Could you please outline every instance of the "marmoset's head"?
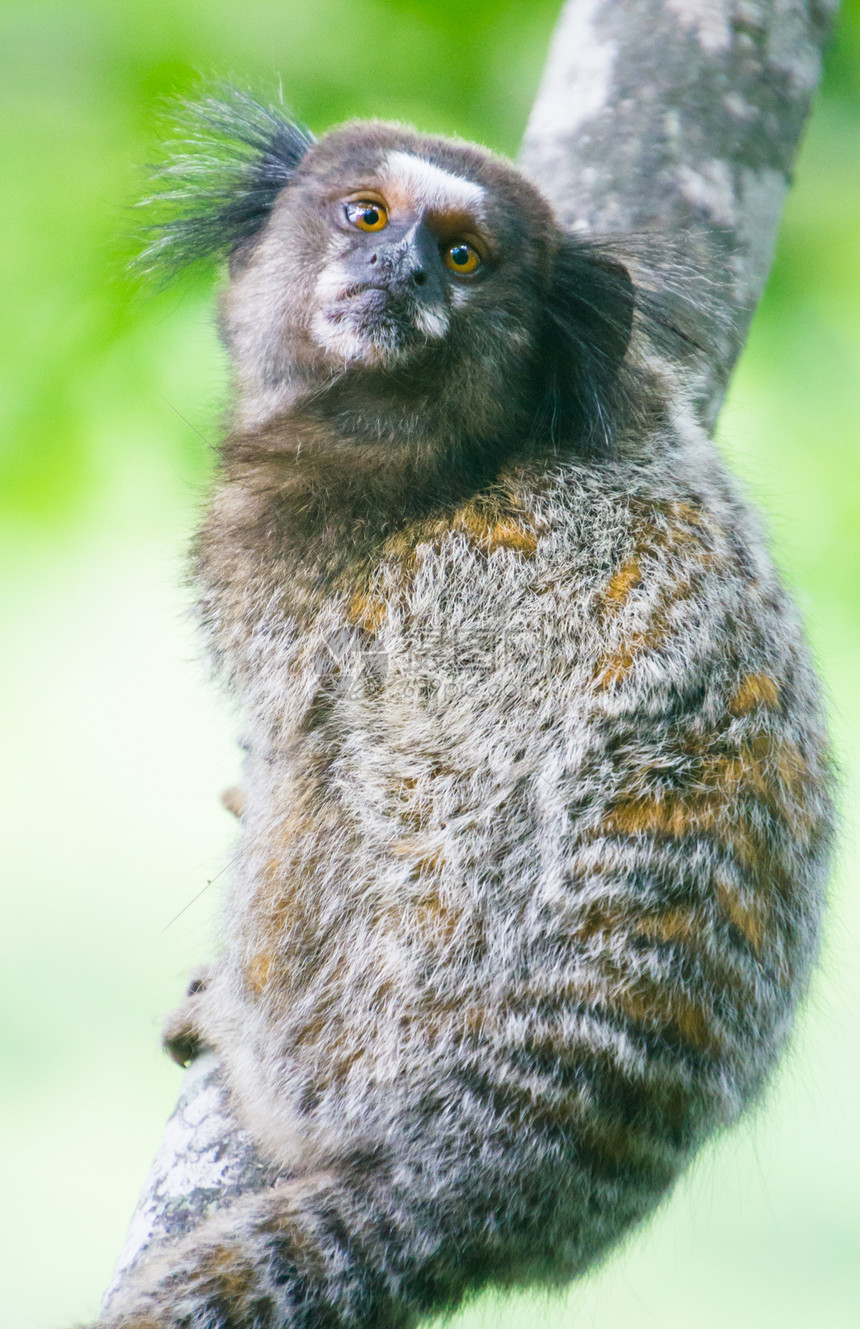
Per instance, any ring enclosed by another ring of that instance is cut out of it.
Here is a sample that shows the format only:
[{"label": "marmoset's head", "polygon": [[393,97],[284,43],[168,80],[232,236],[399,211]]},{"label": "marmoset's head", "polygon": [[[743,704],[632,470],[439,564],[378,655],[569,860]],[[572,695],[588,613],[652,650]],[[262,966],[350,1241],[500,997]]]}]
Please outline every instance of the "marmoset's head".
[{"label": "marmoset's head", "polygon": [[157,197],[169,208],[146,255],[174,268],[204,257],[227,257],[230,278],[222,299],[222,327],[232,356],[244,420],[259,424],[330,385],[352,381],[375,407],[387,396],[404,410],[410,396],[479,440],[518,418],[563,445],[589,451],[606,446],[625,391],[624,365],[637,297],[626,267],[604,243],[561,231],[545,198],[512,164],[474,145],[420,134],[404,126],[358,121],[333,130],[317,141],[279,111],[265,108],[244,93],[222,91],[190,110],[193,122],[182,153],[161,169],[167,188]]}]

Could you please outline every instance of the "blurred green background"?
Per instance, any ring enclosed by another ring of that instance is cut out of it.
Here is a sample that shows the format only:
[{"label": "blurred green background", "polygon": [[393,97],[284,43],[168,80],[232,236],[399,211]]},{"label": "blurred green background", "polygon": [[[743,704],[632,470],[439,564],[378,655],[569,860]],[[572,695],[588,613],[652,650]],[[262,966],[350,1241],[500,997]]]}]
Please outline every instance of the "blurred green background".
[{"label": "blurred green background", "polygon": [[[198,0],[119,7],[114,0],[34,1],[0,7],[0,97],[6,130],[0,147],[5,313],[0,323],[0,544],[3,917],[0,921],[0,1017],[3,1265],[0,1327],[55,1329],[93,1315],[181,1077],[158,1051],[159,1014],[175,1001],[186,969],[211,949],[213,919],[235,830],[217,795],[238,773],[231,715],[205,677],[187,621],[182,556],[208,474],[224,385],[207,275],[158,295],[139,291],[123,272],[133,250],[140,165],[153,157],[163,100],[212,75],[233,75],[265,90],[276,86],[316,131],[345,116],[381,113],[516,152],[559,0],[277,0]],[[722,442],[770,515],[778,556],[805,605],[814,646],[829,684],[836,740],[845,768],[843,846],[820,973],[784,1071],[759,1114],[708,1151],[650,1227],[565,1298],[483,1302],[456,1320],[456,1326],[546,1326],[837,1329],[860,1323],[860,1140],[857,796],[860,779],[860,445],[860,4],[845,6],[785,219],[776,267],[720,424]]]}]

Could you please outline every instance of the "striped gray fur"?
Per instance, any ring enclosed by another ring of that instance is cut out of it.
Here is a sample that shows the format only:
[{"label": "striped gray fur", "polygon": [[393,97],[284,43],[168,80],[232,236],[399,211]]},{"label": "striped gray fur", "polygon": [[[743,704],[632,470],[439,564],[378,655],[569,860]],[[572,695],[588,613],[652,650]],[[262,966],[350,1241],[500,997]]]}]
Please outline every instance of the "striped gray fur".
[{"label": "striped gray fur", "polygon": [[[301,385],[274,405],[253,348],[236,372],[243,396],[194,557],[201,613],[217,667],[241,706],[248,748],[240,848],[224,916],[223,949],[171,1033],[177,1048],[216,1047],[239,1119],[282,1178],[272,1188],[242,1198],[142,1263],[99,1324],[112,1329],[394,1329],[453,1306],[488,1284],[561,1283],[589,1267],[663,1198],[703,1140],[757,1096],[785,1041],[815,953],[832,828],[827,747],[817,684],[794,607],[771,563],[758,519],[694,418],[670,369],[647,368],[648,411],[616,418],[608,449],[547,448],[523,425],[490,475],[416,510],[338,514],[329,481],[305,551],[301,532],[310,501],[283,498],[318,443],[325,407]],[[230,302],[258,290],[277,215],[226,303],[225,323],[246,347],[257,332]],[[347,401],[325,425],[361,442],[360,412]],[[465,178],[491,187],[461,147]],[[499,186],[517,173],[497,163]]]}]

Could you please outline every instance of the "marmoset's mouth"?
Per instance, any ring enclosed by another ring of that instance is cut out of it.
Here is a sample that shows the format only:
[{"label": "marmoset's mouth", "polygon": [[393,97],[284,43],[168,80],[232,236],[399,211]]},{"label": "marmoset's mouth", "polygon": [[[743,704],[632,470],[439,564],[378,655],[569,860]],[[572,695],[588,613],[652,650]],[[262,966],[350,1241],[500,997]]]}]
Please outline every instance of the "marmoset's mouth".
[{"label": "marmoset's mouth", "polygon": [[429,302],[411,290],[398,287],[383,278],[376,281],[347,282],[321,306],[312,324],[314,338],[321,347],[344,359],[369,363],[389,363],[414,354],[431,342],[444,337],[449,325],[448,311],[437,302]]},{"label": "marmoset's mouth", "polygon": [[414,306],[412,302],[397,297],[385,288],[363,286],[359,288],[352,288],[341,296],[330,301],[324,307],[323,312],[326,322],[340,328],[349,329],[358,336],[373,339],[379,334],[383,334],[387,342],[399,334],[408,339],[417,332]]},{"label": "marmoset's mouth", "polygon": [[380,312],[388,308],[390,303],[397,303],[404,307],[404,313],[408,307],[407,302],[402,297],[398,301],[388,287],[382,284],[362,283],[350,286],[346,288],[341,299],[331,302],[331,306],[344,306],[354,311]]}]

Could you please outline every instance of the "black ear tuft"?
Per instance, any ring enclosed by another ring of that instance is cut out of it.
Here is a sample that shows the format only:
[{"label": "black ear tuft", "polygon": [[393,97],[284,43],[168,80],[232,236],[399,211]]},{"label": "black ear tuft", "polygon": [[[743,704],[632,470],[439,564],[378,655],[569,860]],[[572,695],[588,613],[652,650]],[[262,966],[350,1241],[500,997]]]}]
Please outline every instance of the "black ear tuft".
[{"label": "black ear tuft", "polygon": [[627,235],[610,238],[566,234],[562,237],[546,307],[540,361],[544,387],[539,421],[542,432],[548,432],[555,449],[574,446],[583,455],[610,455],[617,433],[646,413],[649,396],[647,363],[655,357],[694,372],[708,361],[707,345],[721,336],[719,290],[729,277],[694,236],[682,242],[653,235]]},{"label": "black ear tuft", "polygon": [[626,267],[595,242],[579,236],[564,235],[558,251],[546,309],[545,330],[541,355],[545,386],[540,423],[549,430],[555,447],[574,443],[581,454],[605,453],[610,447],[615,422],[619,377],[631,337],[635,304],[634,286]]},{"label": "black ear tuft", "polygon": [[176,121],[178,151],[153,172],[160,189],[142,204],[154,210],[154,220],[148,229],[152,237],[138,264],[146,270],[162,269],[168,276],[198,260],[229,257],[259,233],[267,221],[277,197],[314,141],[309,131],[276,108],[265,107],[246,92],[221,85],[197,103],[181,103]]}]

